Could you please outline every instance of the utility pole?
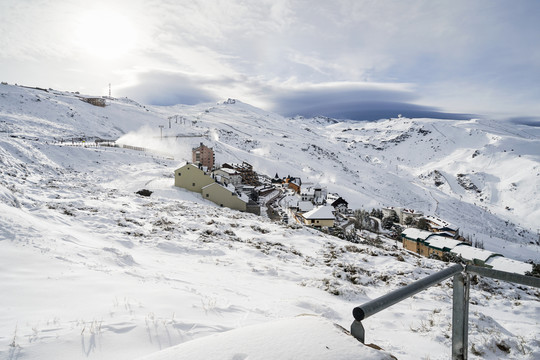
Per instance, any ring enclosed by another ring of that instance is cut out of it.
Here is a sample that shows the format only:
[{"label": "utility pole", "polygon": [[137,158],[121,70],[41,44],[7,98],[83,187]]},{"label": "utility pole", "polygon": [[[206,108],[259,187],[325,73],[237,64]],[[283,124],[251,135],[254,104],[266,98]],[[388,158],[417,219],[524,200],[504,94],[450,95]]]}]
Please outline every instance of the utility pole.
[{"label": "utility pole", "polygon": [[160,131],[160,137],[162,141],[163,136],[162,135],[162,131],[164,127],[163,125],[159,125]]}]

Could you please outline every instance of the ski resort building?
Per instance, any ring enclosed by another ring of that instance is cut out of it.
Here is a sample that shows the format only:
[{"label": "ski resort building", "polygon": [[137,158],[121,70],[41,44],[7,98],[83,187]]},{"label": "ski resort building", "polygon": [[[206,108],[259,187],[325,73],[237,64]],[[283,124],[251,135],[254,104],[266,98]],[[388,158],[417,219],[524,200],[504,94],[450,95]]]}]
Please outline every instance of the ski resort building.
[{"label": "ski resort building", "polygon": [[237,171],[233,169],[229,168],[219,168],[221,169],[214,170],[212,174],[213,174],[214,179],[227,185],[231,184],[232,185],[236,187],[240,186],[242,182],[242,178],[240,173]]},{"label": "ski resort building", "polygon": [[215,203],[222,207],[227,207],[232,209],[241,211],[245,212],[247,208],[247,204],[249,200],[245,194],[238,196],[235,191],[235,187],[226,187],[215,182],[214,182],[203,187],[201,192],[204,199],[210,200]]},{"label": "ski resort building", "polygon": [[532,271],[532,264],[530,264],[507,258],[500,254],[483,249],[472,247],[470,244],[439,235],[435,233],[414,228],[407,228],[402,233],[403,247],[408,250],[427,257],[436,256],[441,259],[445,253],[450,253],[461,259],[464,263],[491,268],[502,271],[519,273],[522,274]]},{"label": "ski resort building", "polygon": [[321,206],[303,214],[299,215],[303,220],[304,224],[312,226],[316,228],[330,227],[334,226],[335,217],[333,213],[334,208],[331,206]]},{"label": "ski resort building", "polygon": [[428,215],[424,217],[426,220],[429,227],[430,231],[435,232],[442,233],[446,233],[454,236],[457,235],[459,228],[453,225],[448,222],[433,216]]},{"label": "ski resort building", "polygon": [[175,186],[179,187],[184,188],[191,191],[200,193],[202,192],[202,188],[216,181],[213,178],[209,176],[199,167],[189,163],[175,170]]},{"label": "ski resort building", "polygon": [[237,192],[235,187],[231,184],[226,185],[218,182],[212,177],[202,170],[202,165],[197,166],[189,163],[175,170],[175,186],[180,187],[195,192],[201,193],[204,199],[209,200],[221,206],[241,211],[253,213],[259,215],[260,213],[260,207],[249,199],[245,194],[241,194]]},{"label": "ski resort building", "polygon": [[429,250],[426,242],[429,237],[433,235],[431,232],[414,228],[408,228],[403,231],[401,235],[404,248],[424,256],[429,256]]},{"label": "ski resort building", "polygon": [[194,164],[201,165],[209,169],[213,169],[215,162],[215,157],[213,149],[206,146],[201,142],[198,147],[192,149],[192,161]]},{"label": "ski resort building", "polygon": [[253,170],[253,166],[246,162],[241,163],[243,164],[230,164],[226,163],[222,165],[222,169],[231,169],[235,171],[240,174],[243,184],[255,186],[259,186],[260,184],[257,173]]},{"label": "ski resort building", "polygon": [[423,217],[423,213],[413,210],[415,209],[410,209],[395,207],[387,207],[382,209],[383,217],[393,217],[394,215],[398,217],[400,224],[404,224],[409,217],[413,222],[421,217]]}]

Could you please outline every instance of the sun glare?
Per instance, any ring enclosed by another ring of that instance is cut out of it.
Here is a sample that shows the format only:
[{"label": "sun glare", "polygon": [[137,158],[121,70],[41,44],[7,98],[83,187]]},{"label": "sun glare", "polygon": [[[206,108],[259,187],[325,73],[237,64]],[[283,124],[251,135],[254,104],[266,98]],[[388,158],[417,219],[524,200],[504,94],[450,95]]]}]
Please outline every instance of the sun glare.
[{"label": "sun glare", "polygon": [[117,13],[98,11],[94,11],[85,14],[80,18],[76,32],[76,37],[77,45],[91,55],[103,58],[110,58],[112,59],[122,57],[135,47],[137,37],[135,28],[125,16]]}]

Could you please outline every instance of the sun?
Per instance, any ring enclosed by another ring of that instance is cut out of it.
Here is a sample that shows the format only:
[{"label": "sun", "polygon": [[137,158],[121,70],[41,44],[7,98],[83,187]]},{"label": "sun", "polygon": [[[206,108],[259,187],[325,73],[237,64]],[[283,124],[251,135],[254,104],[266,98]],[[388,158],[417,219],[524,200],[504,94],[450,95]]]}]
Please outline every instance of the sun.
[{"label": "sun", "polygon": [[103,11],[91,11],[81,16],[77,23],[75,33],[76,45],[89,54],[97,57],[114,59],[124,56],[135,47],[137,38],[136,29],[129,19],[122,14],[118,13]]}]

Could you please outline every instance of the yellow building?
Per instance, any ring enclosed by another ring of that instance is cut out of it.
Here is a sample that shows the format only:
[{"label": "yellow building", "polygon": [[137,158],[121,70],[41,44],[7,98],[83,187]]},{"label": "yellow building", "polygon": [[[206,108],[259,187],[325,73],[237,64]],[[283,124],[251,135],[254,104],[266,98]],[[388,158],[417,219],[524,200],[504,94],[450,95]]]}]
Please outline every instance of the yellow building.
[{"label": "yellow building", "polygon": [[227,207],[235,210],[244,211],[248,210],[254,213],[260,212],[258,206],[253,206],[248,209],[248,204],[249,200],[246,195],[237,196],[233,186],[229,189],[219,184],[210,176],[197,166],[189,163],[175,170],[175,186],[180,187],[195,192],[201,193],[204,199],[209,200],[223,207]]},{"label": "yellow building", "polygon": [[246,211],[247,205],[248,200],[238,197],[235,192],[232,191],[219,184],[214,182],[202,188],[202,194],[203,198],[211,201],[217,204],[222,207],[227,207],[236,210],[242,211]]},{"label": "yellow building", "polygon": [[429,248],[426,242],[429,236],[434,235],[431,232],[414,228],[408,228],[403,231],[401,235],[403,243],[403,247],[408,250],[412,251],[424,256],[429,256]]},{"label": "yellow building", "polygon": [[329,227],[333,227],[334,225],[335,217],[333,213],[334,209],[332,206],[320,206],[312,210],[301,215],[302,218],[305,224],[318,228]]},{"label": "yellow building", "polygon": [[191,191],[201,193],[203,187],[215,182],[213,178],[205,174],[203,170],[192,164],[187,164],[175,170],[175,186],[179,187],[184,188]]}]

